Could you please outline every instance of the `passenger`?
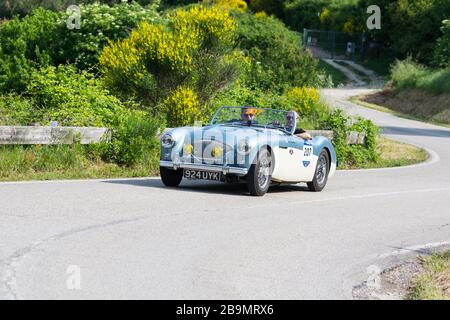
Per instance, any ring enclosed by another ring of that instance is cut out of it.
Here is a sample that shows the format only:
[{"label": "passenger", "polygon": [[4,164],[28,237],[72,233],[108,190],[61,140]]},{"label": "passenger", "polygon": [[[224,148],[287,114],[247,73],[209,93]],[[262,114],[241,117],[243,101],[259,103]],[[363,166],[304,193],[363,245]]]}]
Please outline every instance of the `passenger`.
[{"label": "passenger", "polygon": [[[288,130],[294,126],[294,118],[296,119],[295,121],[298,126],[299,121],[299,117],[297,112],[295,111],[291,111],[286,114],[285,119],[286,117],[286,124],[285,126]],[[312,138],[311,134],[310,134],[303,129],[301,128],[296,127],[296,128],[293,134],[305,140],[311,140]]]}]

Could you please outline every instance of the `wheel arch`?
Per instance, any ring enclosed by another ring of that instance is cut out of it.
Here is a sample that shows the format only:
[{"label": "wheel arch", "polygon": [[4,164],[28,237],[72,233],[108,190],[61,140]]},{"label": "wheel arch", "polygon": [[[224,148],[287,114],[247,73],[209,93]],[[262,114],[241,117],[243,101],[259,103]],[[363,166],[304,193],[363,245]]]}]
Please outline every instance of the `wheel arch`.
[{"label": "wheel arch", "polygon": [[275,156],[270,145],[266,143],[267,144],[263,144],[259,149],[257,153],[258,154],[260,150],[264,149],[263,148],[267,149],[270,155],[271,159],[271,167],[272,173],[275,165]]},{"label": "wheel arch", "polygon": [[322,150],[325,150],[327,152],[329,161],[328,164],[328,169],[329,171],[331,167],[332,159],[331,152],[328,147],[325,146]]}]

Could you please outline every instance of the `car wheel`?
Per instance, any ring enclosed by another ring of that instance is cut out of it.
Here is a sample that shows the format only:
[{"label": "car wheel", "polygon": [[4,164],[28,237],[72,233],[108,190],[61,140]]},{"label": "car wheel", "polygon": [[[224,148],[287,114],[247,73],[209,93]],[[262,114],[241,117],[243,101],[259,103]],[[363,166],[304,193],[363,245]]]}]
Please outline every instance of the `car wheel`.
[{"label": "car wheel", "polygon": [[317,192],[322,190],[325,186],[327,182],[330,165],[329,166],[330,162],[328,153],[326,150],[322,150],[318,158],[317,164],[314,176],[313,181],[307,183],[307,185],[310,191],[312,191]]},{"label": "car wheel", "polygon": [[270,184],[271,180],[272,168],[272,158],[270,152],[266,148],[259,150],[257,157],[256,163],[252,164],[248,173],[247,178],[247,186],[249,191],[251,195],[256,196],[262,196],[268,191]]},{"label": "car wheel", "polygon": [[180,183],[183,177],[183,170],[176,170],[170,169],[166,167],[160,167],[160,171],[161,179],[164,185],[170,187],[177,187]]}]

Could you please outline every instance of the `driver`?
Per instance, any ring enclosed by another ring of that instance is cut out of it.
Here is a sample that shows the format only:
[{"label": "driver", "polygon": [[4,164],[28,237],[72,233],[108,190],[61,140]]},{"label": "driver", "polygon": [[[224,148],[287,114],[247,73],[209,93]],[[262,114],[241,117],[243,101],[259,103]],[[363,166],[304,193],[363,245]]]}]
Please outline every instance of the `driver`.
[{"label": "driver", "polygon": [[250,106],[243,106],[241,112],[241,119],[247,123],[250,121],[251,123],[256,124],[257,122],[255,119],[256,113],[256,109]]},{"label": "driver", "polygon": [[[287,112],[285,117],[286,121],[286,128],[292,128],[294,124],[294,117],[296,122],[297,126],[298,125],[299,119],[298,113],[295,111],[289,111],[291,112]],[[294,132],[294,136],[295,135],[305,140],[311,140],[312,138],[311,134],[307,133],[304,129],[300,128],[297,127]]]}]

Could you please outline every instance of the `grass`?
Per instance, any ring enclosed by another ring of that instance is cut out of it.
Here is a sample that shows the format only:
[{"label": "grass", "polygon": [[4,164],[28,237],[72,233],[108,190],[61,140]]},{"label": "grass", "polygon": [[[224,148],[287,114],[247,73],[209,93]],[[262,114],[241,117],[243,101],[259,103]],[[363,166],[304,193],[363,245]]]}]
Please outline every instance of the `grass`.
[{"label": "grass", "polygon": [[385,78],[389,76],[390,72],[390,68],[391,64],[395,61],[391,58],[376,58],[372,59],[358,59],[354,61],[369,69],[373,71],[380,76]]},{"label": "grass", "polygon": [[[431,115],[426,116],[402,112],[394,109],[395,107],[397,110],[397,103],[399,106],[399,108],[405,105],[411,105],[411,103],[403,103],[394,101],[390,101],[384,102],[391,106],[391,108],[377,104],[372,102],[378,99],[374,99],[374,95],[361,95],[359,96],[351,97],[350,101],[359,105],[379,111],[388,113],[403,118],[418,121],[426,122],[432,124],[446,127],[450,127],[450,123],[445,122],[445,118],[440,121],[436,120],[436,118]],[[429,103],[435,105],[436,107],[436,103],[431,99],[423,99],[427,102],[422,103],[422,108],[426,111],[433,109],[425,104]],[[404,94],[408,97],[410,97],[413,95]]]},{"label": "grass", "polygon": [[85,147],[78,145],[61,145],[57,146],[0,146],[0,181],[43,180],[71,179],[108,178],[131,177],[139,177],[155,175],[159,172],[158,162],[155,156],[150,156],[144,157],[134,166],[128,167],[102,161],[101,158],[92,151],[86,151]]},{"label": "grass", "polygon": [[406,89],[416,89],[435,94],[439,94],[450,93],[450,68],[442,69],[429,69],[415,62],[408,58],[408,59],[401,61],[396,61],[391,70],[391,83],[394,89],[398,91]]},{"label": "grass", "polygon": [[366,74],[355,68],[350,64],[345,62],[346,61],[332,60],[336,63],[349,69],[358,76],[361,80],[365,82],[370,83],[371,80],[370,79]]},{"label": "grass", "polygon": [[415,146],[396,141],[383,137],[377,137],[376,151],[379,155],[379,159],[374,162],[370,162],[358,167],[344,166],[338,169],[366,169],[379,168],[394,167],[405,166],[420,163],[428,159],[428,153],[424,150]]},{"label": "grass", "polygon": [[327,75],[331,76],[333,83],[335,87],[344,85],[348,82],[348,78],[339,70],[333,67],[329,64],[323,61],[324,60],[319,60],[318,67],[320,69],[324,71]]},{"label": "grass", "polygon": [[423,267],[423,271],[413,279],[407,298],[413,300],[450,300],[450,251],[442,253],[434,253],[430,256],[421,258],[421,262]]},{"label": "grass", "polygon": [[[47,180],[70,179],[121,178],[155,176],[159,175],[159,158],[157,154],[145,157],[134,166],[128,167],[102,161],[95,153],[86,153],[83,146],[75,146],[64,145],[60,146],[0,146],[0,181]],[[405,144],[381,137],[377,142],[377,152],[381,155],[376,163],[369,163],[357,168],[373,168],[403,166],[421,162],[427,159],[427,154],[424,150]],[[355,167],[339,167],[339,169],[358,169]]]}]

